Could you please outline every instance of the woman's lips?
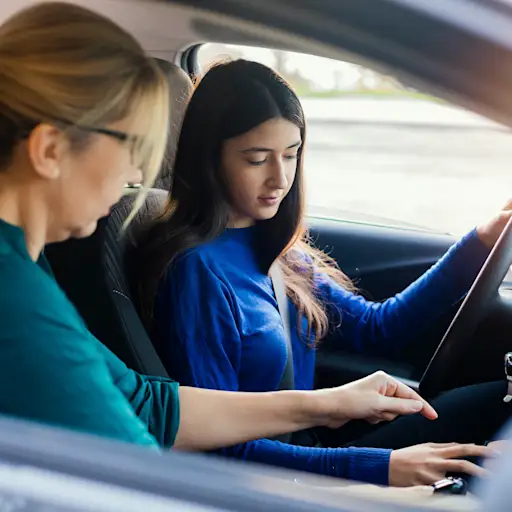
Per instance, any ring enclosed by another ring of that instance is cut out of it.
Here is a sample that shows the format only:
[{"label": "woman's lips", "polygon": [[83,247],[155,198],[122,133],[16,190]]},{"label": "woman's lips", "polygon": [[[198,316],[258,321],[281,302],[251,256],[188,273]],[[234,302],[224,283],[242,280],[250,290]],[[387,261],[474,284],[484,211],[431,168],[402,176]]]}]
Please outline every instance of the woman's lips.
[{"label": "woman's lips", "polygon": [[259,197],[258,200],[266,206],[272,206],[276,205],[280,201],[280,197],[274,197],[270,196],[268,197]]}]

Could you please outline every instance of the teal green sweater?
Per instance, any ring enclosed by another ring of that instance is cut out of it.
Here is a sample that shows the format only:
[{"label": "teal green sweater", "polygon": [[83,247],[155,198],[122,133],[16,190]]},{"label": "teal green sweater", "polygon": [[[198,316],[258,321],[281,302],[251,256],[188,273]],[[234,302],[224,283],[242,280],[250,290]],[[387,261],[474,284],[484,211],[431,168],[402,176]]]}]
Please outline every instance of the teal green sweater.
[{"label": "teal green sweater", "polygon": [[90,333],[76,310],[56,283],[44,256],[35,264],[27,252],[24,234],[22,229],[0,221],[0,413],[83,431],[137,444],[168,447],[173,445],[179,422],[178,384],[170,380],[143,376],[131,370]]}]

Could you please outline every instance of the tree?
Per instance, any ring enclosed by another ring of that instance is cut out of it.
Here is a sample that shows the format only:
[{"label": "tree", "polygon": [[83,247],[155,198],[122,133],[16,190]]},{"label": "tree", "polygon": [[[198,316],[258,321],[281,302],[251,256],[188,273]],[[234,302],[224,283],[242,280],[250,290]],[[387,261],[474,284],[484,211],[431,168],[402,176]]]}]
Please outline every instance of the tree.
[{"label": "tree", "polygon": [[286,74],[287,52],[279,50],[273,50],[273,54],[275,62],[274,66],[274,70],[279,74],[284,77]]}]

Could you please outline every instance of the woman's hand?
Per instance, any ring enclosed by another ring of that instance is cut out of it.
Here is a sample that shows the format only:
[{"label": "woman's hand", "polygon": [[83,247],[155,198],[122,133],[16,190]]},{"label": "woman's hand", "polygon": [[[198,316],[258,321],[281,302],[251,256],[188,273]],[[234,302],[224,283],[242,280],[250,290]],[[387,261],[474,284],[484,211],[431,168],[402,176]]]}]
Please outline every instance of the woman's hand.
[{"label": "woman's hand", "polygon": [[477,233],[480,240],[491,250],[499,237],[508,221],[512,215],[512,199],[510,199],[496,216],[490,221],[478,227],[477,228]]},{"label": "woman's hand", "polygon": [[325,425],[331,428],[337,428],[354,419],[365,420],[373,424],[383,421],[390,421],[401,415],[412,414],[420,412],[425,418],[436,419],[437,415],[433,408],[414,391],[402,383],[383,372],[379,371],[367,377],[337,388],[324,389],[313,392],[319,401],[322,412],[327,417]]},{"label": "woman's hand", "polygon": [[467,457],[490,457],[495,456],[495,452],[492,448],[470,444],[449,443],[445,444],[427,443],[393,451],[391,455],[389,470],[389,486],[403,487],[421,485],[430,485],[446,476],[448,472],[462,473],[479,477],[485,476],[487,471],[475,464],[463,459]]}]

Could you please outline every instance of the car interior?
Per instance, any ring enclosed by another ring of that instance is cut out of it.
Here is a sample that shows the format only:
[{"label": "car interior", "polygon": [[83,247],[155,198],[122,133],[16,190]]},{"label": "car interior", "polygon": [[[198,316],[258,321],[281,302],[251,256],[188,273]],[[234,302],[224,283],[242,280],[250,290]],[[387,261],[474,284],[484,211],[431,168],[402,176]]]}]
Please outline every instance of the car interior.
[{"label": "car interior", "polygon": [[[130,277],[126,270],[125,251],[134,236],[119,237],[119,230],[129,211],[133,190],[127,189],[127,195],[99,225],[97,232],[87,240],[74,240],[48,247],[46,253],[58,281],[83,316],[92,332],[131,367],[141,372],[166,376],[166,372],[139,319],[130,295]],[[201,40],[248,44],[298,50],[275,31],[270,41],[265,30],[254,36],[233,25],[227,31],[224,21],[198,11],[170,4],[155,3],[146,11],[142,2],[129,2],[130,9],[119,9],[124,2],[110,0],[93,5],[129,28],[143,41],[165,71],[171,87],[171,128],[166,163],[132,229],[136,231],[137,225],[147,220],[165,202],[167,186],[172,169],[172,158],[187,97],[192,89],[191,77],[199,71],[194,56]],[[456,240],[455,236],[424,230],[396,228],[368,223],[356,223],[320,217],[309,217],[308,222],[312,237],[318,247],[327,250],[348,276],[355,280],[360,291],[374,300],[379,301],[398,293],[435,263]],[[325,343],[319,351],[317,362],[317,387],[324,387],[342,384],[382,369],[417,388],[422,375],[458,307],[451,310],[406,350],[392,357],[368,357],[342,350]],[[503,378],[503,356],[509,347],[509,339],[503,335],[512,324],[512,301],[505,285],[490,301],[486,313],[460,358],[451,386]],[[151,34],[134,25],[134,19],[144,20],[143,26],[151,28]],[[164,27],[163,19],[172,20],[171,24]]]},{"label": "car interior", "polygon": [[[491,47],[497,41],[472,40],[470,32],[439,21],[435,8],[422,20],[405,6],[406,2],[386,2],[385,15],[376,23],[380,11],[370,1],[346,2],[337,7],[336,2],[320,1],[314,9],[309,2],[280,2],[278,6],[270,2],[182,2],[115,0],[75,1],[108,15],[135,35],[161,66],[169,81],[171,92],[171,123],[166,162],[144,205],[126,234],[121,236],[121,226],[128,215],[137,189],[127,187],[125,196],[98,225],[98,229],[91,237],[48,246],[45,250],[57,280],[83,317],[91,331],[130,367],[142,373],[160,376],[169,376],[137,314],[133,300],[126,253],[142,224],[154,215],[165,203],[172,172],[172,160],[187,99],[192,91],[192,79],[198,73],[197,52],[201,44],[212,42],[279,49],[359,62],[394,73],[416,87],[477,111],[497,121],[511,124],[512,108],[502,88],[511,80],[504,72],[498,71],[491,77],[484,58],[475,59],[471,66],[459,52],[463,41],[479,57],[491,52],[498,58],[499,48]],[[328,251],[348,276],[354,279],[362,294],[379,302],[401,291],[434,264],[456,240],[456,236],[432,231],[310,216],[308,222],[315,245]],[[325,387],[343,384],[382,369],[416,388],[460,304],[456,305],[406,350],[392,357],[370,357],[338,349],[327,342],[320,348],[317,359],[316,387]],[[491,294],[480,320],[459,354],[447,387],[503,378],[503,355],[512,348],[509,333],[512,328],[512,294],[506,282]],[[0,21],[24,5],[34,3],[28,0],[1,2]],[[450,30],[459,37],[457,46],[445,53],[440,42]],[[422,30],[389,31],[398,24],[410,23],[411,28],[416,23]],[[479,84],[464,82],[475,75],[484,77]],[[512,59],[512,53],[502,50],[503,63]],[[422,39],[422,32],[438,34],[436,41],[426,36]],[[414,45],[416,54],[399,51]],[[457,61],[457,73],[451,71]],[[495,39],[502,36],[497,30]]]}]

